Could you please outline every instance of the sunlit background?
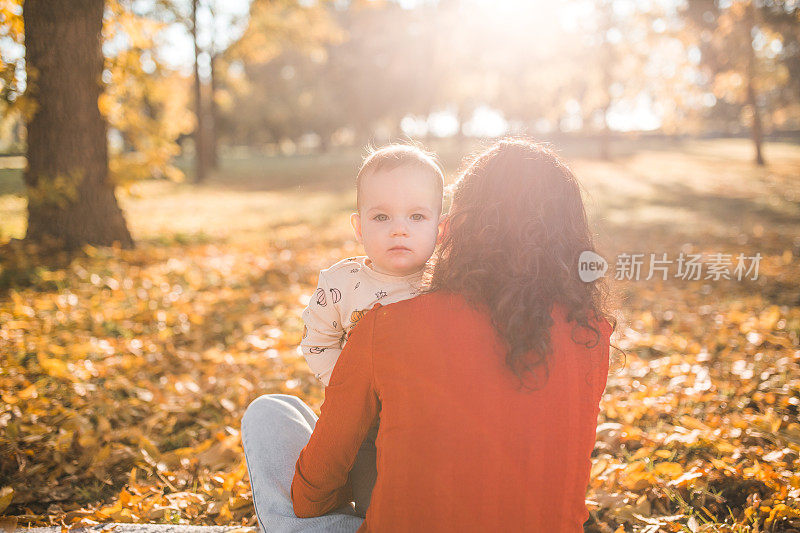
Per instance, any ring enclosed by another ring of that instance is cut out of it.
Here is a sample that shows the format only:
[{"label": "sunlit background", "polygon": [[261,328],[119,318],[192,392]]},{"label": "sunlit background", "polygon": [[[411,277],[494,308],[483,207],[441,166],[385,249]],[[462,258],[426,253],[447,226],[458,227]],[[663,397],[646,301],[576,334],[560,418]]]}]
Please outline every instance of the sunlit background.
[{"label": "sunlit background", "polygon": [[[493,137],[508,133],[526,133],[543,139],[594,136],[600,155],[609,155],[608,138],[633,131],[654,135],[752,136],[755,144],[767,136],[795,135],[800,127],[800,59],[798,5],[795,1],[577,0],[556,2],[539,0],[268,1],[264,0],[111,0],[107,2],[103,49],[107,65],[102,77],[107,89],[100,107],[110,122],[109,141],[115,161],[111,168],[119,181],[151,175],[176,175],[173,158],[192,149],[192,133],[197,130],[197,107],[192,91],[195,61],[201,90],[200,121],[211,166],[216,165],[219,151],[236,147],[289,153],[314,151],[410,137],[416,139]],[[26,87],[19,1],[4,0],[0,19],[3,111],[0,152],[22,152],[24,143],[20,98]],[[131,169],[128,161],[149,161],[148,171]],[[196,55],[192,30],[193,12],[197,19]],[[753,134],[754,122],[760,122],[760,133]]]},{"label": "sunlit background", "polygon": [[[798,0],[394,0],[25,0],[0,1],[0,530],[29,525],[69,526],[132,522],[242,526],[239,533],[258,528],[238,428],[249,402],[264,393],[294,394],[318,410],[324,391],[297,350],[303,331],[301,316],[323,268],[363,251],[350,230],[355,174],[368,145],[412,140],[437,153],[451,182],[468,155],[504,134],[525,134],[553,145],[580,181],[597,250],[605,257],[619,323],[613,342],[625,351],[624,366],[611,372],[601,408],[587,501],[586,533],[749,532],[796,533],[800,528],[800,32]],[[706,271],[719,255],[761,257],[757,279],[684,279],[672,264],[669,277],[644,279],[655,258],[685,256],[699,257]],[[616,256],[643,255],[642,279],[614,278]],[[58,90],[37,93],[25,72],[38,61]]]}]

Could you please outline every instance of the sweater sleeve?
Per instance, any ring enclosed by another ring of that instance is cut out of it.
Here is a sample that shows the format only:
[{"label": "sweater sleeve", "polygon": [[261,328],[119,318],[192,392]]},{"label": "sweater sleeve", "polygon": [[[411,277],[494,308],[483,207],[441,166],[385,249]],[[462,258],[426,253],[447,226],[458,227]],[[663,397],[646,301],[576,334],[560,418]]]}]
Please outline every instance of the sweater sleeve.
[{"label": "sweater sleeve", "polygon": [[373,379],[372,340],[376,315],[381,311],[373,310],[366,314],[352,331],[336,365],[327,388],[319,419],[308,443],[301,452],[297,462],[291,488],[291,496],[295,514],[299,517],[320,516],[351,501],[352,491],[347,479],[358,451],[369,429],[377,421],[379,402]]},{"label": "sweater sleeve", "polygon": [[344,334],[341,317],[333,299],[325,271],[321,271],[319,277],[317,288],[302,315],[304,323],[304,333],[300,344],[303,355],[315,377],[328,386],[330,376],[341,352],[341,339]]}]

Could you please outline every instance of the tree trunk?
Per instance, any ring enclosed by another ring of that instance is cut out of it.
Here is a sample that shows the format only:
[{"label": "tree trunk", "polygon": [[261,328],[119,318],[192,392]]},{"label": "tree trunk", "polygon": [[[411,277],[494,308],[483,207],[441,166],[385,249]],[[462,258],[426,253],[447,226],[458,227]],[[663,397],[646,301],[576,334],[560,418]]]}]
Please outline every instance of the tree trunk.
[{"label": "tree trunk", "polygon": [[191,30],[194,48],[194,85],[196,128],[194,137],[195,151],[195,164],[196,170],[195,181],[199,183],[205,181],[208,173],[206,152],[207,148],[205,133],[205,125],[202,98],[201,81],[199,71],[199,55],[200,51],[197,39],[197,16],[198,0],[192,0],[191,25]]},{"label": "tree trunk", "polygon": [[766,165],[762,151],[763,137],[761,119],[757,101],[757,96],[755,88],[756,66],[757,59],[750,38],[751,31],[756,24],[756,7],[752,2],[747,7],[746,15],[745,36],[747,45],[747,102],[751,109],[752,115],[751,137],[754,143],[756,164],[760,166]]},{"label": "tree trunk", "polygon": [[320,142],[318,150],[319,154],[327,154],[330,150],[330,144],[331,134],[326,131],[319,134],[320,138]]},{"label": "tree trunk", "polygon": [[747,95],[748,103],[752,111],[752,118],[753,122],[751,128],[751,137],[754,143],[756,164],[760,166],[766,165],[762,152],[763,136],[760,114],[757,103],[757,100],[752,77],[748,80]]},{"label": "tree trunk", "polygon": [[599,144],[599,155],[601,159],[607,161],[611,159],[610,150],[610,141],[611,133],[607,121],[607,116],[610,105],[607,105],[602,108],[603,120],[602,129],[600,133]]},{"label": "tree trunk", "polygon": [[48,238],[58,239],[61,246],[72,250],[85,244],[133,246],[133,242],[109,179],[106,124],[98,109],[103,65],[101,37],[104,0],[25,0],[23,12],[25,29],[26,63],[29,96],[36,102],[37,108],[27,126],[28,150],[28,166],[24,175],[28,196],[28,225],[26,239],[40,242]]},{"label": "tree trunk", "polygon": [[602,110],[602,128],[600,132],[599,145],[600,158],[604,160],[610,160],[611,156],[610,143],[611,134],[608,122],[608,114],[612,104],[612,100],[611,87],[614,81],[614,76],[612,70],[616,62],[616,57],[615,49],[608,39],[608,33],[613,25],[612,15],[611,10],[614,8],[609,4],[603,4],[600,34],[603,35],[603,41],[600,52],[602,73],[602,90],[604,94],[604,100]]},{"label": "tree trunk", "polygon": [[219,112],[215,97],[218,86],[218,81],[216,75],[216,62],[218,58],[217,53],[212,53],[210,57],[210,97],[209,101],[210,109],[209,132],[208,155],[209,166],[215,170],[219,168],[218,145],[218,132]]}]

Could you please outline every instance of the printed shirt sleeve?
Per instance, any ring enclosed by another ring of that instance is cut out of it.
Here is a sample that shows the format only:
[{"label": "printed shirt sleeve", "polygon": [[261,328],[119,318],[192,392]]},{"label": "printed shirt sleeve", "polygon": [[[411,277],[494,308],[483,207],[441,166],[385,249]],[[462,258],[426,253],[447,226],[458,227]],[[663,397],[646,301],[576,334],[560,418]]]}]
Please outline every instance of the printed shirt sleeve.
[{"label": "printed shirt sleeve", "polygon": [[303,337],[300,344],[302,352],[310,368],[316,377],[327,386],[329,382],[331,374],[341,352],[342,338],[344,331],[336,304],[342,296],[338,289],[330,287],[325,270],[321,271],[317,288],[302,315],[304,326]]},{"label": "printed shirt sleeve", "polygon": [[356,455],[370,427],[378,420],[379,400],[373,383],[372,340],[375,318],[378,312],[374,310],[367,313],[354,329],[342,352],[325,393],[325,399],[321,407],[321,413],[308,443],[301,452],[297,462],[291,488],[291,496],[295,514],[299,517],[320,516],[349,502],[352,496],[352,490],[348,480],[348,475],[355,461]]}]

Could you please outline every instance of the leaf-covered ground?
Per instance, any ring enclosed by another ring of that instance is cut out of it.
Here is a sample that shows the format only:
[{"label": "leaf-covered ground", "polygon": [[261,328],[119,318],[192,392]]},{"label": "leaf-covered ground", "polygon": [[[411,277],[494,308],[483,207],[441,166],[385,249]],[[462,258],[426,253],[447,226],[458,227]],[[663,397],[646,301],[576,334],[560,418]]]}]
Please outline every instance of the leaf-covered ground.
[{"label": "leaf-covered ground", "polygon": [[[292,180],[265,180],[248,167],[231,167],[207,187],[144,182],[121,200],[139,247],[133,251],[88,248],[79,256],[34,260],[24,247],[6,248],[0,265],[0,405],[0,524],[69,526],[111,521],[255,525],[254,512],[239,436],[240,419],[249,402],[265,392],[296,393],[318,409],[323,393],[296,350],[302,327],[299,316],[321,268],[360,251],[348,232],[347,219],[352,201],[350,168],[358,161],[286,161],[274,174],[303,180],[299,189]],[[614,282],[621,321],[613,341],[626,353],[617,352],[603,402],[587,500],[591,515],[587,532],[757,531],[800,531],[800,186],[800,147],[777,144],[767,146],[768,168],[753,168],[746,143],[717,141],[626,154],[609,163],[575,157],[570,159],[588,194],[587,202],[605,256],[613,266],[618,253],[646,253],[641,279]],[[674,277],[677,267],[671,264],[669,280],[646,279],[650,252],[676,259],[680,253],[702,255],[706,269],[712,253],[762,255],[756,280],[685,280]],[[19,236],[25,201],[10,194],[0,196],[0,236]],[[318,180],[328,166],[338,170]]]}]

